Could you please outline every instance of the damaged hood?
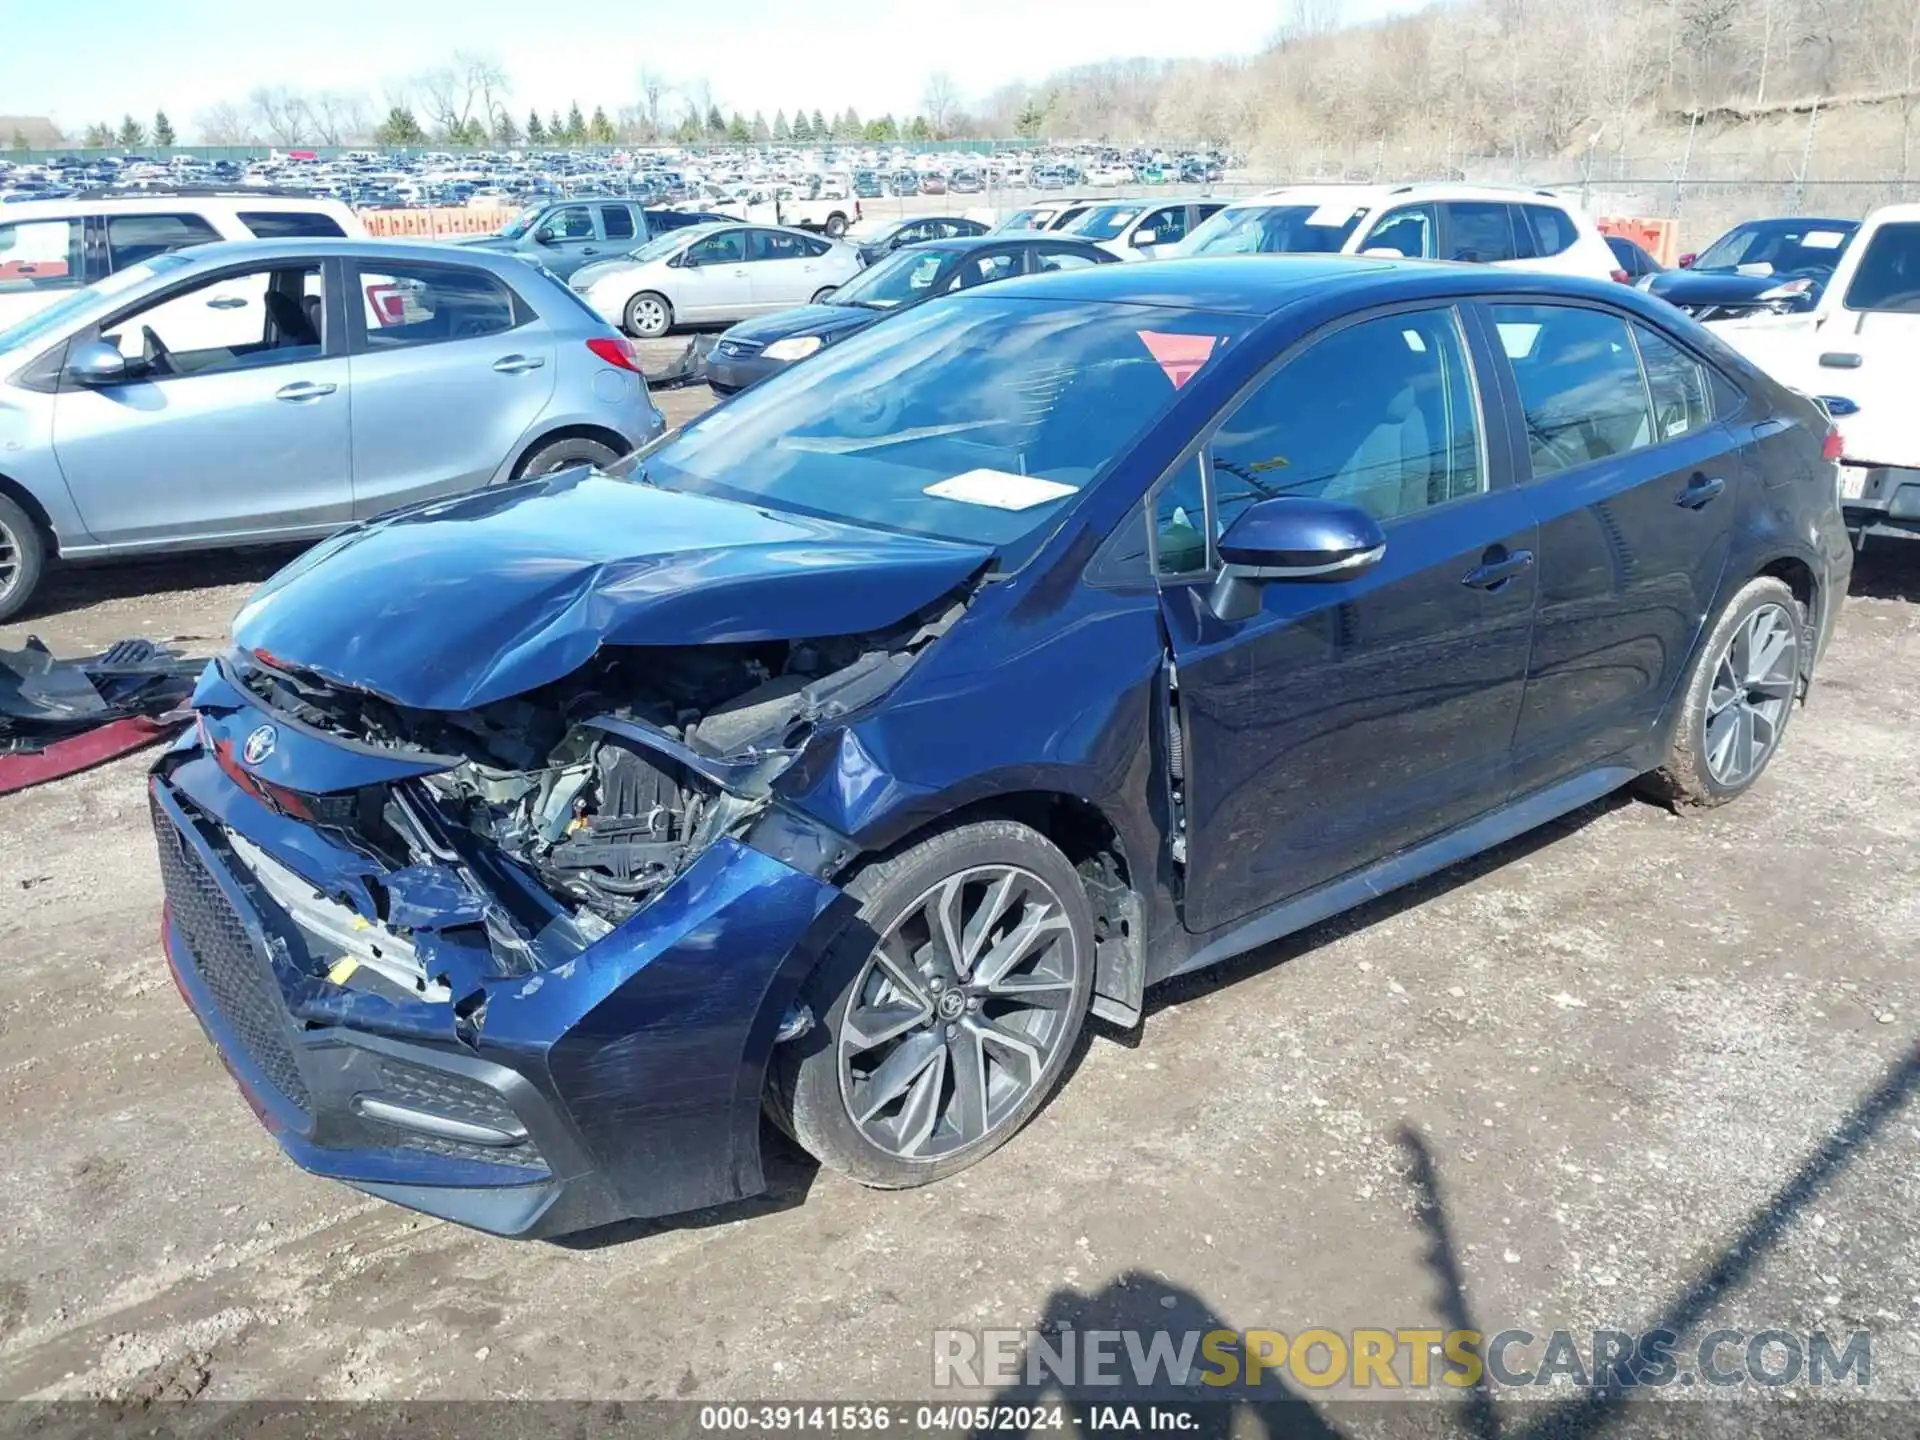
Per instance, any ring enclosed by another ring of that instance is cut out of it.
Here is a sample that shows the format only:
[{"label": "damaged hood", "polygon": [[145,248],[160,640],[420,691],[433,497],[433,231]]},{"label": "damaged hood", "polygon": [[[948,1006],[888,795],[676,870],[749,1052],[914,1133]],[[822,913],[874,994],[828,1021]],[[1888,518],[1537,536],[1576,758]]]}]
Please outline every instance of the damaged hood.
[{"label": "damaged hood", "polygon": [[396,513],[319,545],[267,582],[243,607],[233,627],[236,644],[281,666],[297,668],[417,710],[466,710],[536,688],[580,669],[602,645],[639,646],[771,641],[854,634],[885,628],[930,604],[981,568],[993,553],[982,547],[886,533],[576,470],[540,482],[481,492]]}]

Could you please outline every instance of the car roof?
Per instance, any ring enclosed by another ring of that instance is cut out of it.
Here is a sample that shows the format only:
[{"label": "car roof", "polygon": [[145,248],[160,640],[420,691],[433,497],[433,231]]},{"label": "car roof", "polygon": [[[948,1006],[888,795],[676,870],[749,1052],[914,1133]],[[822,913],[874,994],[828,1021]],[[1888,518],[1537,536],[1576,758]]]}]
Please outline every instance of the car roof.
[{"label": "car roof", "polygon": [[84,192],[58,198],[9,203],[4,213],[9,221],[70,218],[78,215],[142,213],[158,209],[193,212],[213,210],[288,211],[326,210],[336,215],[346,209],[342,201],[319,195],[290,195],[283,190],[254,194],[247,191],[181,191],[160,188],[136,194],[103,195]]},{"label": "car roof", "polygon": [[[194,246],[166,252],[198,269],[212,269],[235,263],[339,256],[380,261],[427,263],[436,262],[469,264],[514,277],[536,268],[513,253],[426,239],[396,240],[315,237],[265,240],[230,240]],[[177,266],[170,272],[178,279],[186,270]]]},{"label": "car roof", "polygon": [[1536,187],[1444,181],[1389,184],[1328,182],[1284,186],[1228,202],[1234,208],[1255,205],[1286,204],[1308,204],[1318,207],[1344,205],[1373,209],[1390,202],[1402,204],[1434,200],[1544,201],[1564,205],[1571,203],[1553,191]]},{"label": "car roof", "polygon": [[1041,244],[1081,249],[1090,252],[1099,251],[1099,246],[1081,237],[1046,231],[1023,231],[1017,231],[938,238],[900,247],[918,253],[931,252],[962,253],[1021,244]]},{"label": "car roof", "polygon": [[1320,255],[1204,256],[1100,266],[1003,281],[992,287],[996,295],[1079,303],[1127,303],[1265,317],[1311,296],[1378,291],[1382,300],[1545,291],[1631,303],[1640,293],[1613,281],[1463,263],[1394,260],[1371,257]]}]

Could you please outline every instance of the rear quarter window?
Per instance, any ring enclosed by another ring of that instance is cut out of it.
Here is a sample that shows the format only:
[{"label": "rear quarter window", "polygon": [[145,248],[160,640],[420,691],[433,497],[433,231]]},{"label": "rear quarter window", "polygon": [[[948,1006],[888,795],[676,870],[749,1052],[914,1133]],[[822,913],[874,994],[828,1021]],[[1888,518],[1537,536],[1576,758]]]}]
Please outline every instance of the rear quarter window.
[{"label": "rear quarter window", "polygon": [[237,218],[256,238],[267,239],[302,238],[343,238],[346,232],[332,216],[316,211],[278,211],[258,212],[240,211]]},{"label": "rear quarter window", "polygon": [[1516,207],[1531,234],[1535,255],[1544,257],[1563,253],[1576,243],[1578,232],[1572,220],[1564,211],[1552,206],[1528,204]]},{"label": "rear quarter window", "polygon": [[116,214],[105,217],[107,244],[111,269],[117,271],[164,253],[197,245],[221,241],[223,237],[208,221],[198,215],[187,213],[154,213],[150,214]]}]

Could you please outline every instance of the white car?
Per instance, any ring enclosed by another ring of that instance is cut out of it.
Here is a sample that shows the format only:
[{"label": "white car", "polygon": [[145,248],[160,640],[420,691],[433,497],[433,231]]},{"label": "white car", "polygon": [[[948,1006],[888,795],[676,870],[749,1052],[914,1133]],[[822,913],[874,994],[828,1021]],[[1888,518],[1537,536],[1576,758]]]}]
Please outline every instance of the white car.
[{"label": "white car", "polygon": [[0,210],[0,331],[86,286],[161,253],[224,240],[365,237],[360,219],[341,202],[317,197],[238,193],[172,193],[158,189],[135,196],[112,197],[80,195],[60,199],[15,202]]},{"label": "white car", "polygon": [[1336,253],[1475,262],[1602,279],[1612,278],[1619,265],[1594,222],[1574,203],[1545,190],[1437,182],[1396,185],[1319,184],[1285,187],[1229,204],[1191,234],[1176,252],[1181,256],[1263,253]]},{"label": "white car", "polygon": [[1132,167],[1122,164],[1096,166],[1087,173],[1087,183],[1097,186],[1116,186],[1134,184],[1137,178]]},{"label": "white car", "polygon": [[1058,233],[1092,241],[1124,260],[1167,258],[1179,253],[1178,247],[1195,230],[1224,207],[1225,201],[1132,199],[1095,204],[1066,223],[1054,227]]},{"label": "white car", "polygon": [[1813,310],[1787,314],[1754,316],[1712,323],[1713,332],[1783,383],[1819,398],[1827,407],[1841,435],[1840,496],[1847,525],[1856,536],[1889,535],[1920,538],[1920,408],[1914,404],[1920,375],[1920,204],[1886,206],[1869,214],[1850,240]]},{"label": "white car", "polygon": [[667,231],[622,258],[591,264],[573,273],[570,284],[598,314],[635,337],[656,339],[677,324],[741,320],[780,309],[820,302],[863,267],[858,250],[852,245],[786,227],[715,222]]}]

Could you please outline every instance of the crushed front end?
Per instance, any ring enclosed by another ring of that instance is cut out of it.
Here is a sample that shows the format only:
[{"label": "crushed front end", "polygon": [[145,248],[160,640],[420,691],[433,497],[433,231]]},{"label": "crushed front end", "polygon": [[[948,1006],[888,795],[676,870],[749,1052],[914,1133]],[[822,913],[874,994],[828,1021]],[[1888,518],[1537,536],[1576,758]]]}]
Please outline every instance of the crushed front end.
[{"label": "crushed front end", "polygon": [[198,721],[155,765],[150,795],[166,891],[165,948],[179,987],[261,1119],[302,1167],[426,1212],[499,1234],[536,1237],[722,1203],[760,1191],[759,1120],[766,1065],[780,1035],[806,1023],[795,1002],[800,983],[853,908],[826,877],[845,855],[836,837],[781,807],[772,783],[841,716],[885,693],[941,625],[920,616],[887,635],[774,643],[607,650],[565,680],[466,712],[420,712],[242,649],[209,666],[194,697]]}]

